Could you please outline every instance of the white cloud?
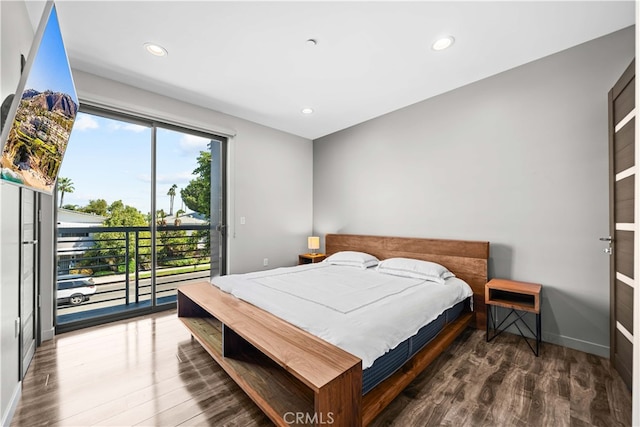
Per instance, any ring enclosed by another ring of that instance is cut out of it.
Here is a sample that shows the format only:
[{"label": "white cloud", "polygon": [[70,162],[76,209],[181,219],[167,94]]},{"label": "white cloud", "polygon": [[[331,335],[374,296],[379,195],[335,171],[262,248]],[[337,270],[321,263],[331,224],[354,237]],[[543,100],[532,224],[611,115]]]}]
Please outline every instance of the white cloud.
[{"label": "white cloud", "polygon": [[121,127],[125,130],[131,131],[137,133],[139,133],[148,130],[149,128],[144,126],[133,124],[128,124]]},{"label": "white cloud", "polygon": [[129,124],[114,122],[110,122],[109,125],[110,130],[115,131],[123,130],[138,133],[148,130],[149,128],[147,127],[135,124]]},{"label": "white cloud", "polygon": [[82,114],[78,115],[77,119],[74,124],[73,130],[84,131],[84,130],[99,129],[99,124],[93,117],[86,115]]},{"label": "white cloud", "polygon": [[[168,174],[158,174],[156,177],[156,182],[161,192],[163,184],[166,184],[167,189],[173,184],[180,186],[178,187],[184,186],[191,180],[195,177],[190,171],[185,171]],[[141,181],[147,183],[151,183],[151,176],[148,174],[140,174],[136,177]]]},{"label": "white cloud", "polygon": [[170,174],[157,174],[156,181],[159,185],[164,183],[169,184],[168,187],[175,183],[175,184],[180,185],[181,183],[185,184],[195,177],[191,172],[187,171],[182,172],[178,172]]},{"label": "white cloud", "polygon": [[138,179],[143,182],[148,183],[152,182],[151,181],[151,176],[148,174],[140,174],[139,176],[138,174]]},{"label": "white cloud", "polygon": [[179,145],[182,151],[189,154],[193,153],[197,153],[201,151],[207,151],[210,139],[205,138],[187,134],[184,134],[180,140]]}]

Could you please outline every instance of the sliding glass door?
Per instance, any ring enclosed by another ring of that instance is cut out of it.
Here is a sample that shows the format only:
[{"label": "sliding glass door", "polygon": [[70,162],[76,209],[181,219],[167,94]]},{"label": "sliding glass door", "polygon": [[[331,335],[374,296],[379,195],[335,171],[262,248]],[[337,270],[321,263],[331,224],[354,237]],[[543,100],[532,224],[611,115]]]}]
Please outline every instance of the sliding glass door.
[{"label": "sliding glass door", "polygon": [[83,109],[78,116],[61,169],[58,183],[57,240],[57,330],[73,329],[118,317],[128,317],[133,312],[145,312],[176,306],[176,287],[192,281],[205,280],[222,272],[225,243],[220,236],[224,229],[225,195],[223,185],[225,139],[197,131],[98,110]]},{"label": "sliding glass door", "polygon": [[156,135],[155,210],[156,214],[155,253],[155,261],[156,305],[175,302],[176,289],[181,283],[197,280],[208,280],[211,276],[220,275],[220,247],[223,241],[219,238],[218,225],[222,223],[222,215],[224,204],[222,198],[222,158],[220,154],[222,143],[212,137],[193,132],[158,127]]}]

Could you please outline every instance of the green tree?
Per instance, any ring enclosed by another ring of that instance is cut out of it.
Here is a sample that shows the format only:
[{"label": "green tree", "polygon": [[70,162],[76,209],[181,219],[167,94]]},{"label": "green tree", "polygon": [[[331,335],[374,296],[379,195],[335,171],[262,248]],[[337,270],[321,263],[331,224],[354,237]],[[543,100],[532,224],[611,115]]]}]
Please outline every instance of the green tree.
[{"label": "green tree", "polygon": [[[211,169],[212,159],[211,144],[208,144],[208,151],[201,151],[197,159],[197,165],[192,174],[197,176],[189,182],[187,186],[180,191],[181,197],[184,204],[193,211],[204,215],[208,222],[210,222],[211,216],[210,198],[211,196]],[[196,230],[188,237],[198,244],[203,244],[204,248],[199,249],[205,251],[205,253],[209,253],[211,243],[209,230]]]},{"label": "green tree", "polygon": [[187,186],[180,190],[181,197],[186,206],[193,211],[203,214],[208,220],[210,217],[210,209],[211,155],[211,151],[201,151],[197,159],[197,166],[192,173],[198,176],[191,180]]},{"label": "green tree", "polygon": [[[94,234],[95,244],[86,254],[87,261],[93,266],[94,271],[109,271],[113,273],[124,273],[127,267],[126,258],[128,245],[129,258],[128,262],[129,272],[135,271],[137,258],[138,266],[142,269],[149,269],[151,264],[151,253],[150,246],[151,232],[137,230],[139,240],[138,253],[135,252],[136,248],[135,242],[136,230],[104,232]],[[107,227],[148,227],[147,217],[134,207],[126,205],[119,199],[104,209],[107,218],[102,224]],[[101,200],[105,205],[107,201]]]},{"label": "green tree", "polygon": [[57,181],[57,186],[58,190],[60,193],[60,202],[59,207],[63,206],[64,193],[73,193],[74,189],[73,183],[71,179],[69,178],[63,177],[59,177]]},{"label": "green tree", "polygon": [[163,227],[159,227],[158,233],[157,256],[158,265],[163,266],[176,266],[193,265],[197,264],[197,241],[189,237],[185,230],[162,230]]},{"label": "green tree", "polygon": [[109,205],[107,209],[108,218],[104,221],[104,225],[110,227],[126,227],[147,226],[148,224],[145,215],[134,207],[128,205],[124,205],[122,201],[118,200]]},{"label": "green tree", "polygon": [[168,195],[170,196],[170,209],[169,216],[172,216],[173,214],[174,199],[176,195],[177,184],[173,184],[170,188],[167,194]]},{"label": "green tree", "polygon": [[108,205],[105,199],[98,199],[96,200],[90,200],[88,205],[77,210],[84,212],[96,214],[102,216],[108,216]]}]

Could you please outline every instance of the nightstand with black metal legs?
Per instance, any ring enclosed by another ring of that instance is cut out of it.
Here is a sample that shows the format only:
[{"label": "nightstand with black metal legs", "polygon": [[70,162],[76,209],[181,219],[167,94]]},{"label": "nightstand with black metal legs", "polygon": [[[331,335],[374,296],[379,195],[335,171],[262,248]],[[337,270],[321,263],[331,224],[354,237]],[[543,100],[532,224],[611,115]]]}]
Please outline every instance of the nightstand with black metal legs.
[{"label": "nightstand with black metal legs", "polygon": [[[485,300],[487,312],[486,320],[487,324],[486,337],[487,342],[498,336],[506,329],[513,325],[515,326],[536,356],[538,356],[541,342],[541,323],[540,300],[542,285],[502,279],[492,279],[485,285]],[[492,307],[504,307],[510,310],[497,326],[496,316]],[[536,331],[534,332],[523,318],[528,313],[533,313],[536,318]],[[519,325],[524,326],[535,338],[535,350],[529,339],[523,332]],[[505,323],[514,316],[510,323]]]}]

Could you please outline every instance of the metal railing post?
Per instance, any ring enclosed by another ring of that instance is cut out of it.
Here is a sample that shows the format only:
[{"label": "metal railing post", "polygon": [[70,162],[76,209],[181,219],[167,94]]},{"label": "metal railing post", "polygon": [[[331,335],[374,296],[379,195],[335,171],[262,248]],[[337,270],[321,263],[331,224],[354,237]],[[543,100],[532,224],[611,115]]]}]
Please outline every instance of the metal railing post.
[{"label": "metal railing post", "polygon": [[129,244],[130,234],[128,230],[125,233],[125,291],[125,304],[128,305],[130,304],[130,296],[129,287],[130,281],[129,277],[130,271],[129,260],[130,256],[129,249]]},{"label": "metal railing post", "polygon": [[135,235],[135,291],[136,289],[135,295],[135,299],[137,305],[139,302],[139,246],[139,232],[140,231],[136,230]]}]

